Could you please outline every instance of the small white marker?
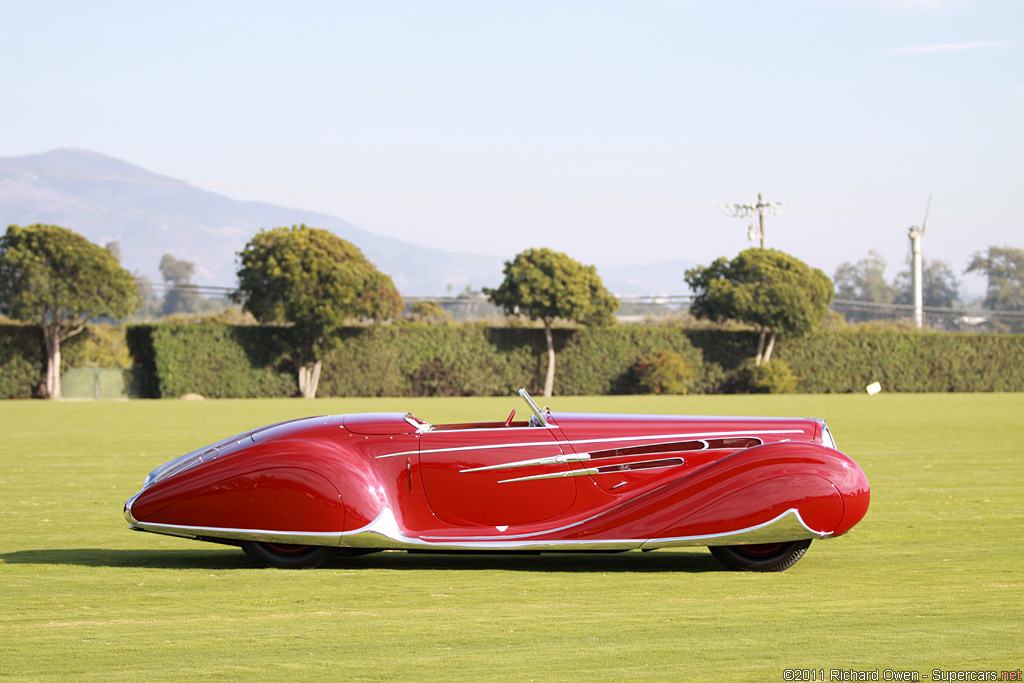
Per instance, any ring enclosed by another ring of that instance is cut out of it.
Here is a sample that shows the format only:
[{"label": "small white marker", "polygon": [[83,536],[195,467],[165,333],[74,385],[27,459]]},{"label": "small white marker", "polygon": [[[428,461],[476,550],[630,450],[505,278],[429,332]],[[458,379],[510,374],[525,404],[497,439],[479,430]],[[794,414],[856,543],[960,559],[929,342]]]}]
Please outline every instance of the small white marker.
[{"label": "small white marker", "polygon": [[870,395],[874,395],[881,392],[882,390],[880,383],[876,381],[866,386],[866,392]]}]

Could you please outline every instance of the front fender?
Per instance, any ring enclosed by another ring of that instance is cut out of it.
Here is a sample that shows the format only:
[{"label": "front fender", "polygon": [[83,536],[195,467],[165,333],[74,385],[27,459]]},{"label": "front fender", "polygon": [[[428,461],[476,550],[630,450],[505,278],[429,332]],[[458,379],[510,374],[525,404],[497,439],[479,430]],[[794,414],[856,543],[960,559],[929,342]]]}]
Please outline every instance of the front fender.
[{"label": "front fender", "polygon": [[148,516],[145,521],[149,523],[191,527],[210,527],[216,529],[237,529],[300,532],[337,532],[344,528],[345,508],[341,494],[327,478],[311,470],[297,467],[276,467],[253,471],[227,479],[179,500]]}]

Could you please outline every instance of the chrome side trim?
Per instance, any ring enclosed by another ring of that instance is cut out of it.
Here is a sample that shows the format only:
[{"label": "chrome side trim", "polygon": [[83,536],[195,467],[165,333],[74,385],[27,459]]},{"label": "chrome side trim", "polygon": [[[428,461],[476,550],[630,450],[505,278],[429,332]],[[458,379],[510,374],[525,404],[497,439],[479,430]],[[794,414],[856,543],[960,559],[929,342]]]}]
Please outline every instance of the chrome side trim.
[{"label": "chrome side trim", "polygon": [[[590,444],[614,442],[618,443],[625,442],[651,441],[650,445],[657,445],[666,440],[677,440],[682,439],[694,441],[724,437],[746,436],[757,439],[759,434],[801,434],[803,430],[762,430],[758,431],[744,430],[731,431],[700,433],[665,434],[625,437],[607,437],[603,438],[568,441],[571,446]],[[379,459],[421,454],[443,453],[461,451],[488,450],[511,448],[546,446],[561,446],[564,442],[554,441],[497,444],[431,449],[425,449],[418,451],[404,451],[376,456]]]},{"label": "chrome side trim", "polygon": [[588,469],[562,471],[547,473],[524,477],[510,479],[498,481],[499,484],[517,482],[539,480],[560,478],[573,477],[588,475],[595,475],[600,473],[597,469],[587,468]]},{"label": "chrome side trim", "polygon": [[[741,430],[717,432],[710,432],[702,434],[698,433],[669,434],[645,436],[622,437],[591,439],[572,441],[568,443],[574,445],[608,442],[615,442],[638,441],[650,439],[684,439],[696,441],[721,437],[744,436],[755,438],[760,434],[801,434],[804,430],[794,429],[792,430]],[[657,442],[647,445],[657,445]]]},{"label": "chrome side trim", "polygon": [[306,545],[337,546],[344,532],[279,531],[271,530],[245,529],[210,527],[198,527],[142,522],[136,522],[131,529],[189,538],[201,538],[205,537],[243,541],[271,542]]},{"label": "chrome side trim", "polygon": [[570,462],[580,462],[589,460],[591,456],[586,453],[581,454],[561,454],[557,456],[552,456],[512,462],[461,470],[460,473],[468,473],[497,470],[537,466],[563,464]]},{"label": "chrome side trim", "polygon": [[131,509],[133,504],[137,498],[144,492],[140,490],[139,492],[134,495],[125,503],[123,512],[126,519],[129,523],[134,525],[138,521],[132,516]]},{"label": "chrome side trim", "polygon": [[652,539],[644,543],[644,549],[648,549],[702,545],[741,545],[811,539],[824,539],[831,536],[832,532],[823,532],[812,529],[804,522],[797,508],[791,508],[765,523],[739,530],[714,534]]},{"label": "chrome side trim", "polygon": [[620,550],[719,545],[734,545],[828,538],[832,533],[815,531],[806,525],[794,507],[765,523],[738,530],[714,534],[650,539],[539,540],[526,537],[555,533],[581,523],[521,536],[441,537],[411,537],[404,534],[390,509],[386,508],[371,522],[362,528],[348,532],[300,532],[184,526],[138,522],[132,525],[132,529],[190,538],[218,538],[234,540],[382,549],[418,549],[431,548],[439,550],[477,549],[570,550],[577,549],[600,550]]}]

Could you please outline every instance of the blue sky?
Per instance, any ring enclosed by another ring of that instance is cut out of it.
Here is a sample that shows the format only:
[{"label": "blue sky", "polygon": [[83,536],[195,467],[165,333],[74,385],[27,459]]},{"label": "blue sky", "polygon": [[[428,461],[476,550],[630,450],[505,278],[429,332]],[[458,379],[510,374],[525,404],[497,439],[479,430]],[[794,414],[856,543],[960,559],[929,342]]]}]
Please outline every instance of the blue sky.
[{"label": "blue sky", "polygon": [[890,278],[902,267],[908,251],[907,228],[920,222],[929,196],[933,196],[924,252],[962,271],[972,252],[994,245],[1024,245],[1024,2],[979,0],[717,1],[518,1],[67,2],[6,2],[0,46],[0,157],[71,147],[91,149],[231,196],[329,212],[374,232],[447,249],[507,257],[529,246],[549,246],[590,264],[643,264],[681,257],[700,263],[747,248],[746,221],[724,215],[718,205],[754,202],[758,193],[787,205],[783,215],[768,218],[767,242],[833,274],[838,263],[861,259],[873,248],[888,260]]}]

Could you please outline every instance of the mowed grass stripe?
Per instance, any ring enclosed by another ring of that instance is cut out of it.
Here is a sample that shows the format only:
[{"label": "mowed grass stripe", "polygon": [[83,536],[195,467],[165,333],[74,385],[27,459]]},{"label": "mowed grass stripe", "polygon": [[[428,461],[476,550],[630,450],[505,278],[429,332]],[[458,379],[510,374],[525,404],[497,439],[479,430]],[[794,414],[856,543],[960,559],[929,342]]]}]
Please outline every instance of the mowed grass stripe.
[{"label": "mowed grass stripe", "polygon": [[724,572],[703,548],[612,555],[456,556],[385,553],[335,562],[321,571],[286,572],[253,568],[238,549],[128,531],[120,508],[153,466],[181,453],[262,424],[313,414],[410,409],[428,421],[499,420],[521,404],[518,398],[380,399],[91,403],[6,402],[0,405],[0,674],[4,680],[179,680],[202,677],[218,680],[685,680],[703,678],[782,680],[783,669],[1018,669],[1024,598],[1020,557],[1024,541],[1024,394],[866,396],[556,397],[550,401],[557,410],[754,415],[813,415],[827,418],[842,449],[862,464],[872,484],[872,507],[864,521],[845,538],[815,543],[795,568],[780,574],[761,575]]}]

